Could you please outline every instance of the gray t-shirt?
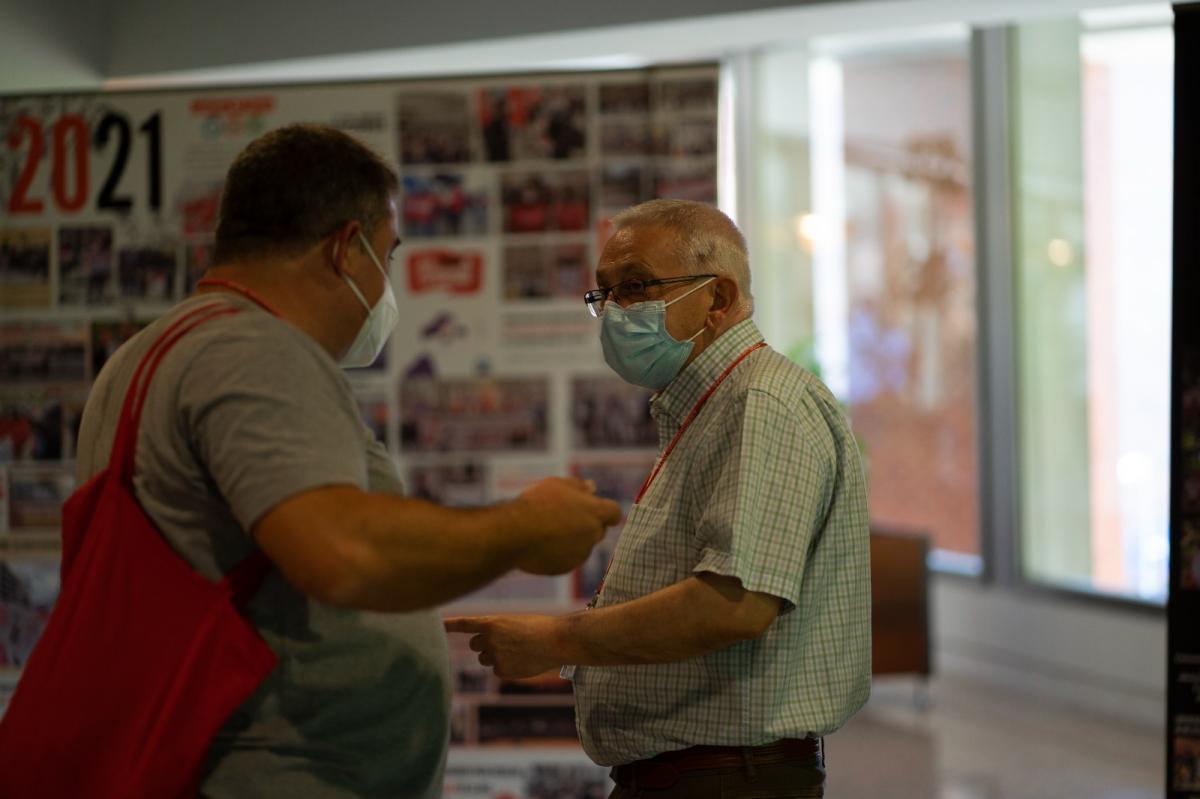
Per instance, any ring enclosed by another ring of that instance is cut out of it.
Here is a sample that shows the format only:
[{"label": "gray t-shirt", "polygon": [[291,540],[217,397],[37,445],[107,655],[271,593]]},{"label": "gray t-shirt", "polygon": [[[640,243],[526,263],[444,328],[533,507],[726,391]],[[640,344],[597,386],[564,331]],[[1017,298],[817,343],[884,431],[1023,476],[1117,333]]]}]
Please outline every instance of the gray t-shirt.
[{"label": "gray t-shirt", "polygon": [[[172,547],[198,572],[216,581],[254,549],[249,530],[265,513],[292,495],[321,485],[348,484],[375,492],[403,492],[392,461],[361,420],[350,388],[338,365],[308,336],[238,295],[208,294],[186,300],[123,346],[104,367],[89,396],[80,433],[77,468],[80,484],[107,465],[121,405],[136,365],[155,339],[180,315],[208,303],[233,303],[242,312],[209,321],[184,337],[164,359],[149,390],[137,442],[134,486],[138,500]],[[448,739],[449,673],[446,642],[437,611],[384,615],[333,607],[305,598],[273,570],[246,612],[279,659],[279,665],[219,733],[212,747],[202,793],[208,797],[439,797]]]}]

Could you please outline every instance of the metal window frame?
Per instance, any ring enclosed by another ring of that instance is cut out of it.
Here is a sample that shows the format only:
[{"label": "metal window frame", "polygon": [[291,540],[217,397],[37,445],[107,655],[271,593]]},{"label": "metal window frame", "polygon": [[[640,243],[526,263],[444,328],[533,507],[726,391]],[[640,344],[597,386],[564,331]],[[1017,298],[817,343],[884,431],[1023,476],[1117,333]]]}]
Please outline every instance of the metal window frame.
[{"label": "metal window frame", "polygon": [[1012,134],[1012,53],[1015,39],[1013,26],[972,27],[970,45],[971,111],[976,249],[977,373],[976,405],[982,571],[977,581],[1032,595],[1162,617],[1166,606],[1129,596],[1089,591],[1033,579],[1024,572],[1022,555],[1018,394],[1020,379],[1016,352],[1018,308],[1016,290],[1015,236]]}]

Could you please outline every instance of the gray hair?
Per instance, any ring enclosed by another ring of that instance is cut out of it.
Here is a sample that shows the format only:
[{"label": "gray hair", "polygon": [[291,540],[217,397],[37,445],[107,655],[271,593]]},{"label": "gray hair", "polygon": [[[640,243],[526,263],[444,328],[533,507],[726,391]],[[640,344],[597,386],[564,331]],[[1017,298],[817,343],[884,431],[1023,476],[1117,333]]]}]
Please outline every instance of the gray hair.
[{"label": "gray hair", "polygon": [[716,274],[733,279],[738,284],[740,297],[738,311],[748,315],[753,311],[748,249],[745,238],[732,221],[716,207],[704,203],[681,200],[658,199],[645,202],[627,209],[613,217],[614,232],[627,228],[660,228],[672,234],[677,257],[691,274]]}]

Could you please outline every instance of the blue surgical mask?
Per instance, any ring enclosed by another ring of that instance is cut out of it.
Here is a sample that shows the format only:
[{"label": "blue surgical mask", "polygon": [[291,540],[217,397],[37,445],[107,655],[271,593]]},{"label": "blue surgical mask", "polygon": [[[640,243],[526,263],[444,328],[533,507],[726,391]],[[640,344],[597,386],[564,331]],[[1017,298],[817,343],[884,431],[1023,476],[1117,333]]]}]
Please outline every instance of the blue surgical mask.
[{"label": "blue surgical mask", "polygon": [[668,307],[702,288],[714,279],[710,278],[668,303],[662,300],[640,302],[624,307],[612,300],[605,303],[601,318],[600,336],[605,360],[611,369],[629,383],[655,390],[665,388],[679,373],[694,347],[694,339],[704,331],[703,327],[686,340],[680,341],[671,336],[666,327],[666,312]]}]

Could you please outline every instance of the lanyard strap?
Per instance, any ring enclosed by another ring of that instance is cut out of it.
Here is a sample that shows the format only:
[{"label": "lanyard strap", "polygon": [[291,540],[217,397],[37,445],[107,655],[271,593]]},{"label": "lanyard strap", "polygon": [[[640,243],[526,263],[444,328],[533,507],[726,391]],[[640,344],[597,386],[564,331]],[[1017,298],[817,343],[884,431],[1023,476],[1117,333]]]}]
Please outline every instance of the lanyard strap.
[{"label": "lanyard strap", "polygon": [[265,299],[245,285],[229,279],[205,277],[197,282],[197,287],[209,286],[226,288],[242,295],[249,299],[276,317],[282,317],[281,313]]},{"label": "lanyard strap", "polygon": [[655,467],[643,484],[633,504],[638,504],[647,492],[655,479],[664,466],[668,458],[688,428],[698,415],[702,408],[719,387],[740,363],[756,350],[766,346],[766,341],[759,341],[740,354],[722,373],[701,397],[686,418],[658,460]]},{"label": "lanyard strap", "polygon": [[[634,501],[635,505],[639,503],[662,468],[683,434],[698,415],[703,406],[735,368],[753,352],[767,345],[765,341],[759,341],[740,354],[722,373],[702,396],[690,412],[641,488]],[[588,606],[589,610],[595,607],[602,592],[612,565],[611,558]]]}]

